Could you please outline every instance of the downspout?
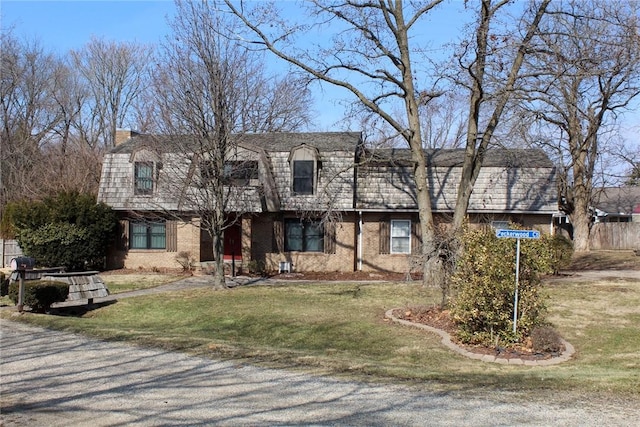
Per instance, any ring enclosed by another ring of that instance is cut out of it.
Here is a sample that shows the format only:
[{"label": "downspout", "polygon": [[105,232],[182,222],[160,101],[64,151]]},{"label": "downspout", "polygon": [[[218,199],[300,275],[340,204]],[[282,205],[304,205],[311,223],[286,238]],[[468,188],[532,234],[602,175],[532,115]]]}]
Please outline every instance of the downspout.
[{"label": "downspout", "polygon": [[363,230],[362,211],[358,211],[358,232],[357,259],[358,271],[362,271],[363,265]]}]

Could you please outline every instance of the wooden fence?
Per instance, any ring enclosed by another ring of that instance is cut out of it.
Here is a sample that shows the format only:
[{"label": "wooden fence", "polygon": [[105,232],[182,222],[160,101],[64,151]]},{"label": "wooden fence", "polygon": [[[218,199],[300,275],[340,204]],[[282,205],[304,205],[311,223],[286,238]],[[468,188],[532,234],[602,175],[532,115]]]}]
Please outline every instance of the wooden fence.
[{"label": "wooden fence", "polygon": [[23,253],[18,244],[16,240],[0,239],[0,268],[9,267],[11,260],[16,257],[23,256]]},{"label": "wooden fence", "polygon": [[618,223],[612,222],[610,223],[597,223],[593,225],[590,237],[590,248],[594,250],[619,250],[640,249],[640,222],[624,222]]}]

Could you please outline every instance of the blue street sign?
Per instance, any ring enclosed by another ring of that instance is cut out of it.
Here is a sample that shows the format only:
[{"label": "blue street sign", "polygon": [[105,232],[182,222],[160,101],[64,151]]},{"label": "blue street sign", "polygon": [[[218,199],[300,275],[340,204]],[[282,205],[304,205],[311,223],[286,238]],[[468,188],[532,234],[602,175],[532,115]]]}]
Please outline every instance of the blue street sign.
[{"label": "blue street sign", "polygon": [[519,230],[503,229],[499,229],[495,231],[498,238],[505,238],[528,239],[540,239],[540,232],[536,230]]}]

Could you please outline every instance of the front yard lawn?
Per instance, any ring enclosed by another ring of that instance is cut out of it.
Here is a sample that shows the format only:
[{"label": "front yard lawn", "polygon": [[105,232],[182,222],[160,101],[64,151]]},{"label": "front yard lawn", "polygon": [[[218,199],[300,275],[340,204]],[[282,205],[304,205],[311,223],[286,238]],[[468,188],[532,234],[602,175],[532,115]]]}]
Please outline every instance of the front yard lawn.
[{"label": "front yard lawn", "polygon": [[545,398],[551,393],[569,401],[577,396],[640,397],[640,280],[618,279],[582,282],[570,278],[549,283],[546,288],[550,296],[550,319],[561,335],[575,346],[577,351],[574,359],[564,364],[546,367],[507,366],[470,360],[446,349],[435,335],[386,321],[383,315],[388,308],[436,304],[440,298],[438,289],[423,288],[419,282],[338,284],[293,283],[243,287],[222,291],[204,288],[125,299],[88,312],[81,317],[26,314],[20,319],[37,325],[83,333],[105,339],[128,340],[139,345],[157,346],[217,358],[225,358],[280,367],[308,369],[320,373],[347,375],[365,379],[409,382],[445,392],[468,390],[484,391],[501,390],[520,392]]}]

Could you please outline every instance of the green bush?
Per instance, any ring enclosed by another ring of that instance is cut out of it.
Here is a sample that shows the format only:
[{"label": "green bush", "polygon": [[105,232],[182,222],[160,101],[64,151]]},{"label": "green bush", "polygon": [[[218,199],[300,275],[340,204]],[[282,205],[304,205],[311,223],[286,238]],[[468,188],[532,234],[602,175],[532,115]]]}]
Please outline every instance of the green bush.
[{"label": "green bush", "polygon": [[[63,282],[43,281],[24,281],[24,305],[29,306],[33,312],[46,312],[54,302],[62,302],[67,299],[69,290],[69,285]],[[16,305],[18,302],[19,282],[14,282],[9,287],[9,297]]]},{"label": "green bush", "polygon": [[462,342],[474,344],[493,345],[521,342],[524,337],[528,337],[533,328],[543,323],[546,310],[545,299],[541,294],[540,273],[552,272],[552,238],[545,236],[538,240],[521,239],[520,255],[518,319],[516,334],[513,334],[513,308],[515,289],[515,275],[516,241],[512,239],[498,239],[492,230],[467,230],[462,237],[463,250],[458,261],[456,270],[452,278],[452,286],[454,293],[451,309],[452,318],[457,326],[457,336]]},{"label": "green bush", "polygon": [[114,213],[106,204],[96,203],[94,195],[71,193],[61,193],[56,196],[40,202],[25,202],[11,205],[11,219],[16,238],[25,255],[35,258],[37,265],[54,267],[63,266],[69,271],[102,268],[108,245],[113,239],[117,221]]},{"label": "green bush", "polygon": [[573,244],[571,240],[561,235],[556,235],[551,239],[552,257],[552,266],[553,274],[557,275],[561,269],[567,268],[570,265],[573,253]]}]

